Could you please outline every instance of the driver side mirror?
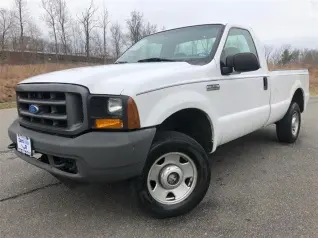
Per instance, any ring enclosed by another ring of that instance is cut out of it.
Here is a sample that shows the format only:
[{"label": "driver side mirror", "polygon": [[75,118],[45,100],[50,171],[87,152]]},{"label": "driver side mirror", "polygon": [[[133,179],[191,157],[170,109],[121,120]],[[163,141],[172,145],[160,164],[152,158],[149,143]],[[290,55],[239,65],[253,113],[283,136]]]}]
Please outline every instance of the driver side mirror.
[{"label": "driver side mirror", "polygon": [[222,74],[226,74],[225,75],[233,73],[233,69],[237,72],[241,73],[242,72],[257,71],[260,67],[260,65],[258,60],[256,56],[252,53],[238,53],[238,54],[227,56],[226,60],[225,67],[222,67]]}]

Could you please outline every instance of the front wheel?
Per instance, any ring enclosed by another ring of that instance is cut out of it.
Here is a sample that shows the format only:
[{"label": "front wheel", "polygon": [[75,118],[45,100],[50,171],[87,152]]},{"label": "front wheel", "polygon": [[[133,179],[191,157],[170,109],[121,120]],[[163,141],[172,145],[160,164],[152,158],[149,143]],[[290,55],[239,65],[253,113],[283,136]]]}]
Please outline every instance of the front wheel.
[{"label": "front wheel", "polygon": [[207,155],[203,148],[192,138],[184,134],[176,132],[161,132],[155,139],[150,150],[142,176],[137,180],[136,189],[139,202],[142,208],[155,218],[164,218],[178,216],[189,212],[199,204],[205,195],[209,186],[211,173]]},{"label": "front wheel", "polygon": [[294,143],[297,139],[300,131],[301,121],[301,112],[298,104],[294,102],[293,101],[283,119],[276,124],[276,128],[277,136],[280,142],[289,143]]}]

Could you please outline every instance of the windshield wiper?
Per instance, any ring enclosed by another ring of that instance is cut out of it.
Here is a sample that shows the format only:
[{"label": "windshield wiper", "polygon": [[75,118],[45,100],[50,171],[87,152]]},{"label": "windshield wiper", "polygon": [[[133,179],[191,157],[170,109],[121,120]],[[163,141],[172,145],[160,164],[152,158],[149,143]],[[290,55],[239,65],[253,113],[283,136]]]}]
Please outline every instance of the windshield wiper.
[{"label": "windshield wiper", "polygon": [[117,61],[119,62],[115,62],[115,64],[120,64],[129,63],[126,61]]},{"label": "windshield wiper", "polygon": [[176,60],[161,58],[145,58],[147,59],[138,60],[138,62],[176,62]]}]

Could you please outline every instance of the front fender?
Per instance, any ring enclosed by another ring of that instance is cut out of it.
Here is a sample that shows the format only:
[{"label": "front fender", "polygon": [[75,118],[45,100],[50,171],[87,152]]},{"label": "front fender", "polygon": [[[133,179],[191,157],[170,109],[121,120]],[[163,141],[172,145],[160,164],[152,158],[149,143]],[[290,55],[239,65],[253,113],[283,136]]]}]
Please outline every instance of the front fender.
[{"label": "front fender", "polygon": [[191,108],[198,109],[206,113],[207,116],[210,121],[212,132],[213,138],[211,138],[214,142],[214,146],[216,145],[216,141],[218,137],[218,131],[216,110],[213,110],[213,106],[209,100],[209,98],[202,94],[198,92],[190,90],[184,90],[180,91],[172,90],[168,93],[163,91],[158,91],[147,94],[141,95],[136,98],[136,102],[138,107],[141,124],[142,127],[149,127],[159,125],[165,120],[172,115],[180,110],[187,109]]}]

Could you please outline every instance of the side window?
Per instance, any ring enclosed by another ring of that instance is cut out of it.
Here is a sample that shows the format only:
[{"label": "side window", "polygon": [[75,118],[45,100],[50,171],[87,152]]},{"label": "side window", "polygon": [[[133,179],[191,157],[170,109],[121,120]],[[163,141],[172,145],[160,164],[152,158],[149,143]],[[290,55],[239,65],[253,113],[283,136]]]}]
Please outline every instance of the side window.
[{"label": "side window", "polygon": [[224,64],[227,56],[232,55],[239,53],[253,53],[258,59],[256,48],[251,35],[248,30],[236,28],[232,28],[229,32],[227,40],[221,56],[221,64]]}]

